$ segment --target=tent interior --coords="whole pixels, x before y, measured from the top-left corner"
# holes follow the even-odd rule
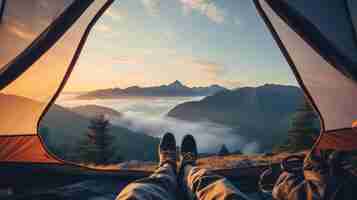
[[[106,199],[113,199],[127,183],[149,175],[155,169],[158,160],[157,149],[161,136],[166,132],[173,132],[179,144],[184,134],[191,133],[196,137],[200,153],[199,164],[228,177],[245,192],[251,193],[253,198],[262,199],[257,184],[260,174],[269,167],[279,168],[282,157],[293,153],[304,154],[311,150],[316,153],[326,150],[355,151],[357,146],[356,128],[357,124],[357,66],[357,19],[356,4],[351,0],[330,2],[326,4],[323,0],[310,1],[264,0],[241,1],[229,0],[144,0],[140,1],[122,0],[59,0],[55,1],[39,0],[24,1],[18,0],[0,0],[0,156],[0,198],[19,199],[52,199],[55,195],[59,199],[88,199],[101,196]],[[105,124],[105,154],[98,154],[97,126]]]

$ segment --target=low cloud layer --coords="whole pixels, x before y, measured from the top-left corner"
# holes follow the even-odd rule
[[[198,144],[199,152],[204,153],[217,153],[223,144],[225,144],[231,152],[239,150],[246,154],[256,153],[259,152],[259,143],[248,141],[233,129],[223,125],[210,122],[191,122],[174,119],[166,116],[167,112],[168,112],[177,105],[189,101],[200,101],[203,97],[162,98],[150,98],[140,99],[140,98],[104,100],[100,99],[92,100],[79,100],[73,99],[73,95],[69,94],[67,99],[65,95],[60,97],[58,103],[66,107],[72,107],[82,105],[91,105],[93,104],[111,108],[116,110],[122,113],[122,117],[110,119],[114,125],[125,127],[133,131],[147,134],[156,137],[161,137],[166,132],[172,132],[176,137],[178,146],[180,144],[184,135],[191,134],[196,138]]]
[[[204,153],[215,153],[219,151],[220,147],[224,144],[228,147],[230,151],[235,151],[239,150],[246,154],[258,152],[260,146],[256,143],[249,142],[237,134],[235,134],[233,129],[222,125],[209,122],[202,122],[200,123],[183,121],[168,117],[162,116],[149,116],[139,112],[125,112],[121,118],[113,119],[112,123],[125,127],[133,131],[145,133],[152,136],[161,137],[166,132],[170,132],[174,134],[179,146],[185,134],[192,134],[196,139],[198,144],[199,152]]]

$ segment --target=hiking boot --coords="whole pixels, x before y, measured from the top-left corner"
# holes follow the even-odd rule
[[[176,170],[177,153],[176,148],[176,141],[174,135],[171,133],[165,133],[165,134],[162,138],[159,147],[159,159],[160,157],[159,165],[160,167],[167,163],[172,165],[175,170]]]
[[[196,164],[197,157],[198,157],[196,141],[192,135],[185,135],[182,142],[181,147],[181,168],[183,169],[186,165],[190,165],[195,166]]]
[[[189,193],[187,189],[186,178],[187,174],[186,167],[190,165],[191,167],[196,165],[196,161],[198,156],[197,149],[196,141],[192,135],[185,135],[182,142],[181,146],[180,155],[181,160],[180,161],[180,167],[178,173],[178,180],[179,188],[182,188],[184,192],[183,195],[184,195],[183,199],[193,199],[186,195],[190,194]]]

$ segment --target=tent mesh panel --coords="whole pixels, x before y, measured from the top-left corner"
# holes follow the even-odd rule
[[[354,26],[356,17],[356,13],[349,14],[350,9],[349,5],[344,1],[333,1],[334,6],[328,5],[323,1],[271,1],[259,0],[260,5],[288,54],[287,56],[291,61],[301,80],[320,112],[324,123],[324,132],[333,134],[337,137],[333,137],[336,145],[326,145],[336,148],[344,148],[341,142],[337,143],[338,137],[348,134],[356,134],[351,128],[357,117],[357,107],[355,103],[357,98],[357,85],[356,81],[357,73],[357,53],[356,38]],[[357,138],[355,142],[349,141],[349,149],[357,147]],[[336,134],[334,130],[344,130],[342,134]],[[351,131],[346,131],[343,129],[348,129]],[[335,14],[331,14],[332,10]],[[329,23],[333,21],[337,23]]]
[[[97,0],[95,1],[86,1],[90,6],[75,22],[55,44],[22,74],[0,91],[0,109],[4,114],[0,115],[0,137],[0,161],[49,162],[57,162],[52,160],[45,151],[37,134],[38,122],[45,109],[61,85],[69,69],[70,64],[86,29],[90,22],[108,0]],[[47,28],[70,7],[77,1],[71,0],[61,0],[57,1],[35,0],[29,1],[15,0],[8,1],[4,10],[3,22],[0,25],[0,42],[3,46],[0,50],[0,77],[5,70],[12,70],[8,67],[16,68],[17,66],[7,65],[7,63],[17,59],[20,54],[41,37],[47,37],[41,32],[49,31]],[[84,5],[85,1],[81,1]]]

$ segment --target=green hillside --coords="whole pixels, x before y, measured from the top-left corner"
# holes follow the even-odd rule
[[[168,113],[168,116],[183,120],[194,121],[209,121],[226,125],[234,128],[237,133],[251,140],[258,141],[262,146],[264,150],[270,149],[273,145],[286,139],[290,119],[304,99],[302,92],[299,87],[267,84],[259,87],[245,87],[230,91],[225,91],[209,96],[198,102],[189,102],[178,105]]]
[[[70,110],[57,105],[53,105],[41,122],[42,134],[49,149],[55,153],[60,157],[75,160],[76,158],[78,144],[82,138],[83,139],[89,124],[89,119]],[[114,136],[115,140],[113,143],[113,148],[115,148],[117,155],[125,160],[157,160],[157,154],[156,150],[159,143],[159,139],[140,133],[133,132],[128,129],[118,126],[112,125],[110,129],[110,134]]]
[[[121,117],[122,115],[121,113],[113,109],[107,107],[95,105],[80,105],[82,106],[77,106],[69,109],[71,111],[80,115],[87,118],[92,118],[102,114],[107,116],[110,117]]]

